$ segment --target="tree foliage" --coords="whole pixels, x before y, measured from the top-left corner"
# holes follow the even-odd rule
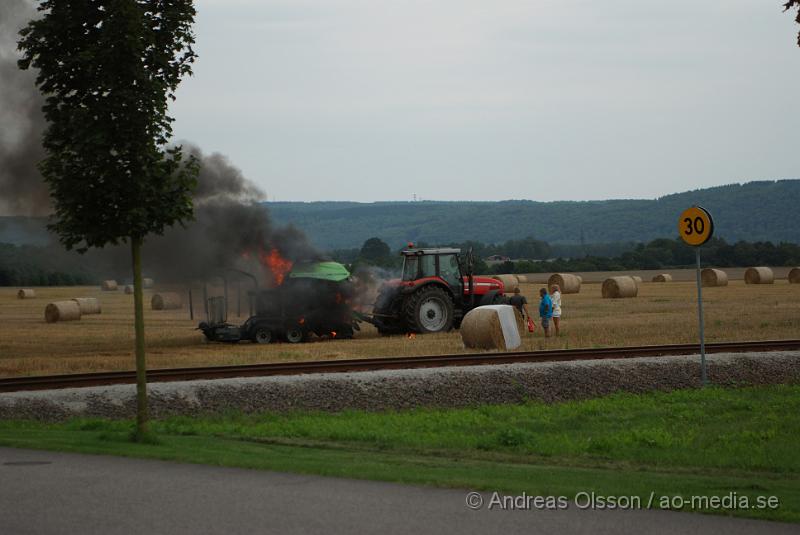
[[[360,251],[359,256],[365,262],[376,265],[382,265],[388,262],[391,262],[391,250],[389,246],[379,238],[373,237],[365,241]]]
[[[50,248],[29,245],[17,246],[0,242],[0,286],[65,286],[95,284],[99,278],[93,271],[90,263],[82,261],[86,258],[75,254],[66,258],[66,253],[55,256]]]
[[[37,70],[36,84],[47,99],[42,111],[49,123],[42,142],[48,154],[39,167],[54,199],[55,217],[50,226],[67,248],[83,250],[163,232],[166,227],[192,218],[191,194],[196,182],[197,164],[192,158],[183,163],[181,147],[165,148],[172,134],[168,105],[183,75],[189,74],[195,57],[191,27],[195,13],[191,0],[45,0],[38,9],[44,14],[21,31],[19,68]]]
[[[793,8],[797,8],[798,10],[795,20],[800,25],[800,0],[788,0],[784,5],[784,11],[788,11]],[[800,47],[800,32],[798,32],[798,36],[797,43]]]
[[[513,259],[545,259],[550,257],[552,253],[552,248],[547,242],[530,237],[517,240],[506,240],[505,242],[494,244],[485,244],[481,242],[473,240],[469,240],[464,242],[451,242],[444,245],[446,246],[459,248],[465,251],[472,249],[475,256],[479,258],[485,258],[494,255],[508,256]]]
[[[194,58],[192,26],[195,14],[192,0],[44,0],[39,8],[42,16],[20,31],[19,49],[23,52],[20,69],[37,68],[36,84],[45,97],[43,111],[48,124],[42,139],[47,156],[39,165],[53,200],[55,215],[49,229],[56,232],[66,249],[81,250],[130,241],[134,289],[135,347],[137,378],[137,440],[148,440],[148,420],[141,259],[142,240],[150,233],[161,234],[168,227],[192,218],[193,209],[191,196],[199,169],[194,157],[183,163],[181,147],[166,147],[173,133],[168,108],[182,76],[190,74]]]

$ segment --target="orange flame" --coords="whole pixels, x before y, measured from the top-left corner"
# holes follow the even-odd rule
[[[331,331],[331,334],[332,338],[336,338],[337,334],[335,331]]]
[[[300,325],[304,325],[306,321],[304,317],[301,317],[298,321],[298,322]]]
[[[286,276],[291,270],[293,265],[292,261],[282,257],[277,249],[273,248],[268,255],[265,251],[260,251],[259,258],[260,262],[269,269],[272,274],[275,285],[280,286],[284,281]]]
[[[412,332],[410,333],[408,333],[407,336],[408,339],[414,339],[416,338],[416,334]]]

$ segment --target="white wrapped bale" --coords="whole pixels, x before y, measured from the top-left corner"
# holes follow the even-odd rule
[[[35,296],[35,291],[32,289],[20,289],[17,293],[18,300],[19,299],[25,299],[34,298]]]
[[[488,349],[511,350],[518,348],[521,344],[521,338],[513,306],[507,305],[489,305],[475,308],[465,315],[461,324],[460,331],[465,347],[476,349]]]

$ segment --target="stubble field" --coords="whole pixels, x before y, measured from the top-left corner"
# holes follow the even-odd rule
[[[97,287],[37,287],[35,299],[16,299],[16,288],[0,288],[0,377],[133,369],[133,297],[120,292],[101,292]],[[207,343],[201,333],[195,329],[203,310],[196,304],[195,322],[189,319],[188,310],[155,311],[148,308],[152,291],[145,291],[145,316],[149,367],[158,368],[355,358],[405,355],[410,356],[469,352],[464,349],[458,332],[409,338],[405,336],[380,337],[372,326],[364,324],[353,340],[315,340],[305,344],[276,343],[268,345]],[[585,282],[579,294],[563,295],[562,336],[545,340],[540,330],[532,335],[525,333],[522,350],[624,346],[669,343],[691,343],[697,341],[696,286],[688,282],[643,283],[636,299],[601,299],[599,283]],[[734,280],[725,288],[704,288],[704,299],[707,342],[798,338],[800,334],[800,285],[790,284],[784,279],[769,285],[746,285],[740,280]],[[51,301],[74,297],[99,297],[104,311],[99,315],[86,315],[79,321],[50,324],[44,322],[44,307]],[[536,309],[539,284],[523,284],[522,288],[532,310]],[[228,319],[233,323],[243,322],[246,317],[236,318],[235,310]]]

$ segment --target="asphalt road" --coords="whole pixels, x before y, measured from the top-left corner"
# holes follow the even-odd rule
[[[466,490],[438,489],[384,483],[122,458],[0,448],[0,533],[7,535],[38,534],[257,534],[278,533],[282,534],[431,533],[504,533],[670,534],[683,533],[738,535],[761,533],[800,533],[800,526],[705,515],[662,511],[590,511],[572,507],[561,511],[471,510],[465,506]],[[492,494],[483,493],[487,504]]]

